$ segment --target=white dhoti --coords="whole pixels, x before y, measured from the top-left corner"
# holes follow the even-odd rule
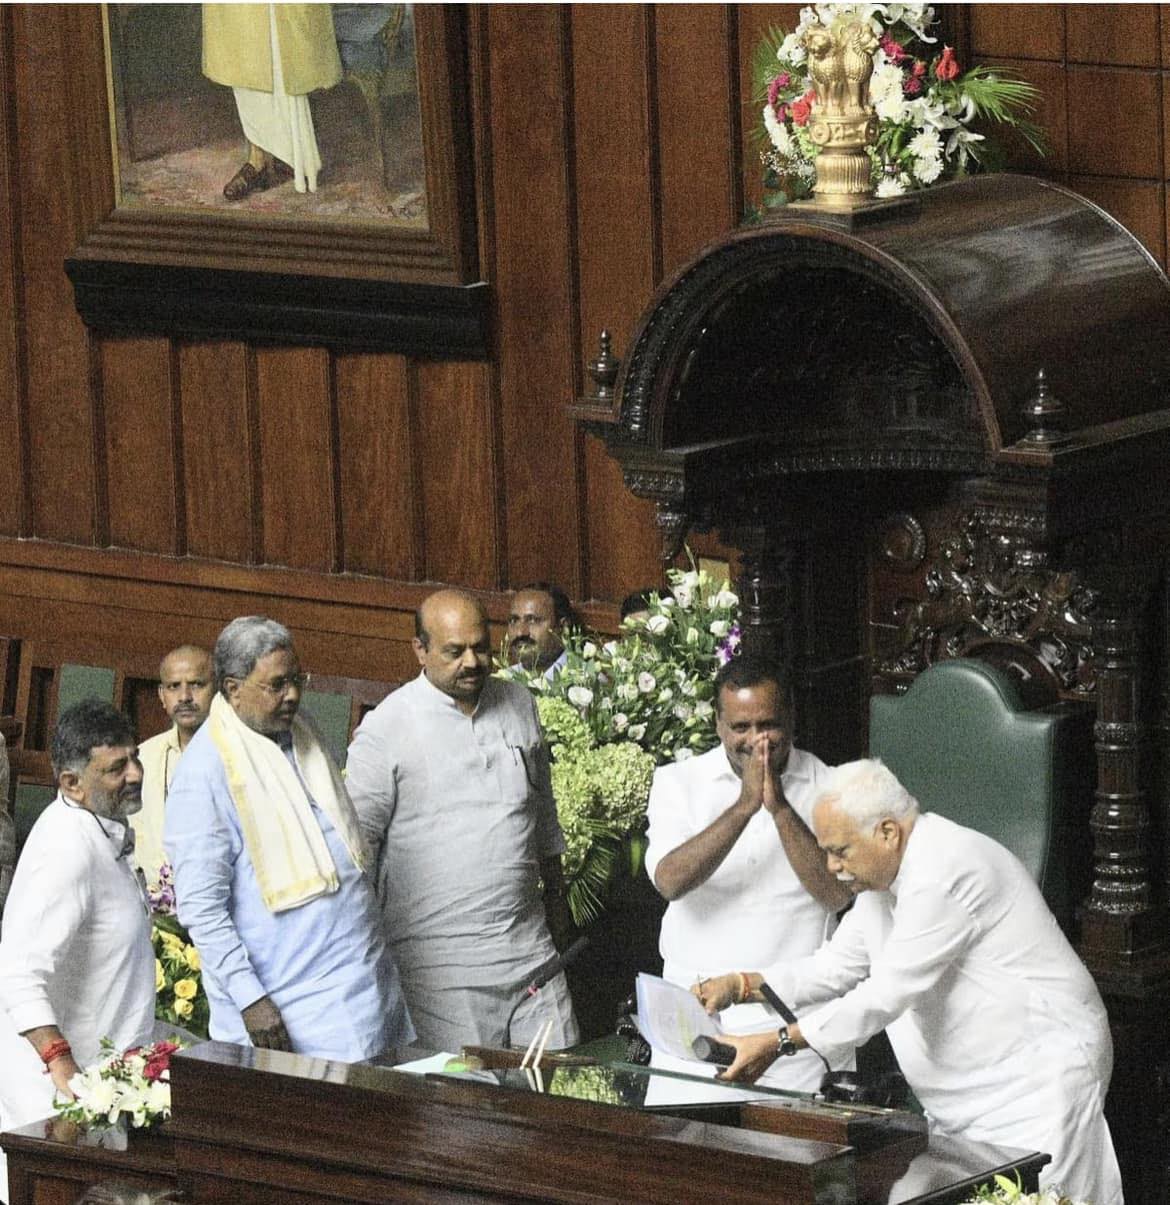
[[[272,44],[273,88],[271,92],[236,86],[233,90],[243,131],[248,141],[292,167],[294,174],[294,187],[299,192],[315,192],[321,164],[308,95],[291,95],[285,92],[274,5],[269,4],[270,35]]]

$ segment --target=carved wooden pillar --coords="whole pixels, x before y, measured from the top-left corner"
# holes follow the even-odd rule
[[[745,651],[772,656],[787,670],[791,668],[794,651],[792,647],[794,604],[793,566],[794,556],[792,547],[766,532],[755,531],[750,539],[743,541],[742,572],[737,585],[741,606],[741,626]]]
[[[1093,621],[1093,641],[1097,654],[1097,685],[1098,713],[1094,731],[1098,766],[1098,783],[1090,823],[1094,847],[1094,881],[1082,914],[1082,948],[1089,964],[1098,967],[1125,961],[1166,943],[1154,915],[1149,852],[1150,821],[1142,780],[1143,727],[1140,716],[1139,679],[1138,597],[1127,591],[1105,597]]]

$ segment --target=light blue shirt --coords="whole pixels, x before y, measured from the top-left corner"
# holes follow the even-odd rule
[[[414,1039],[414,1031],[407,1014],[394,961],[383,941],[373,887],[355,864],[326,814],[309,798],[341,880],[337,891],[274,914],[263,903],[219,753],[206,725],[193,736],[174,776],[167,803],[163,841],[174,867],[179,916],[199,950],[211,1012],[210,1031],[212,1038],[246,1044],[250,1043],[240,1012],[266,994],[280,1011],[294,1051],[318,1057],[357,1062]],[[300,777],[291,746],[281,745]]]

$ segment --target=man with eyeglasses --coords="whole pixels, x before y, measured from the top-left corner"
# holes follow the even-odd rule
[[[52,737],[50,755],[59,793],[33,826],[23,848],[5,910],[0,959],[0,1128],[9,1129],[52,1115],[54,1093],[70,1098],[69,1079],[99,1056],[101,1040],[108,1036],[119,1050],[150,1041],[154,1018],[155,970],[147,902],[131,860],[132,838],[126,818],[140,807],[142,774],[133,729],[124,716],[107,704],[89,698],[62,712]],[[3,1168],[0,1163],[0,1196],[5,1198]]]
[[[208,718],[189,743],[170,789],[163,839],[173,865],[179,919],[188,929],[201,957],[213,1038],[352,1062],[364,1060],[412,1040],[414,1033],[401,993],[397,968],[383,940],[361,827],[337,767],[311,725],[298,714],[305,681],[289,630],[262,615],[235,619],[219,634],[213,654],[214,695]]]

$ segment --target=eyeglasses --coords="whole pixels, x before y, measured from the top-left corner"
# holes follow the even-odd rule
[[[310,676],[307,672],[280,678],[269,683],[259,682],[251,683],[272,698],[283,698],[291,688],[295,689],[299,692],[304,690],[310,680]]]

